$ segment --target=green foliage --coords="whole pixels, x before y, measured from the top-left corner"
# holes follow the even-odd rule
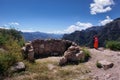
[[[0,34],[0,45],[6,44],[5,43],[6,40],[5,37]]]
[[[9,67],[15,63],[16,61],[16,56],[15,56],[11,53],[0,53],[0,75],[2,75],[6,76],[8,71]]]
[[[120,50],[120,42],[116,41],[107,41],[106,46],[106,48],[110,48],[112,50]]]
[[[7,75],[8,75],[9,70],[10,66],[17,62],[18,61],[22,60],[22,58],[20,50],[21,49],[19,45],[16,43],[18,42],[11,39],[9,39],[8,43],[7,41],[5,45],[6,47],[7,52],[5,53],[0,53],[0,75],[6,76]]]
[[[82,50],[85,55],[84,62],[90,60],[88,59],[92,56],[90,56],[90,52],[85,48],[82,49]]]
[[[17,62],[21,60],[22,60],[21,50],[21,46],[25,45],[24,44],[24,41],[19,31],[18,31],[14,29],[0,29],[0,47],[4,49],[5,51],[6,52],[1,52],[0,50],[0,78],[1,76],[5,76],[9,75],[9,69],[11,66],[12,65]]]
[[[0,29],[0,46],[4,46],[6,43],[6,42],[10,41],[8,40],[12,38],[14,42],[14,40],[15,40],[19,41],[17,43],[21,46],[25,45],[24,44],[24,40],[21,34],[21,32],[14,29]]]
[[[96,65],[98,68],[102,68],[102,65],[99,63],[98,62],[97,60]]]

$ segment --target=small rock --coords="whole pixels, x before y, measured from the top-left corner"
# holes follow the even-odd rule
[[[113,67],[114,64],[111,62],[104,60],[100,61],[98,61],[99,65],[100,63],[102,67],[105,71],[106,70]]]
[[[107,80],[108,79],[111,77],[111,74],[108,74],[105,76]]]
[[[74,51],[75,50],[75,46],[71,46],[67,49],[70,51]]]
[[[117,56],[120,56],[120,53],[118,53]]]
[[[77,60],[84,60],[85,55],[84,55],[83,51],[79,51],[81,52],[76,54]]]
[[[59,62],[60,67],[61,66],[66,64],[67,60],[65,57],[62,57]]]
[[[11,71],[14,72],[26,71],[25,70],[25,64],[22,62],[17,62],[16,64],[11,67]]]
[[[67,51],[65,51],[64,56],[68,61],[77,61],[76,53],[75,55],[74,53]]]

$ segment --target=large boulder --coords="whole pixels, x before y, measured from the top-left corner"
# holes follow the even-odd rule
[[[84,60],[85,58],[85,53],[84,55],[83,51],[81,51],[80,47],[75,44],[73,45],[71,45],[64,53],[64,57],[63,55],[62,60],[61,58],[59,63],[60,65],[63,64],[72,63],[70,62],[77,64],[79,63],[77,62]],[[67,61],[66,62],[66,60],[67,60]]]

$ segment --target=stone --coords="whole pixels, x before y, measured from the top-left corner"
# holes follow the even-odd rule
[[[12,66],[10,70],[13,72],[16,72],[25,71],[25,67],[26,68],[24,63],[22,62],[18,62]]]
[[[100,60],[102,61],[98,61],[98,62],[102,67],[105,71],[106,70],[113,67],[114,64],[111,62],[104,60]]]
[[[73,42],[66,40],[49,39],[43,40],[37,39],[35,40],[31,41],[33,42],[26,43],[24,47],[22,49],[22,53],[26,55],[23,55],[28,57],[26,58],[30,61],[34,62],[35,59],[44,57],[53,56],[57,56],[62,55],[64,56],[60,59],[59,64],[62,65],[66,64],[68,62],[78,62],[78,61],[83,59],[84,57],[83,53],[78,45],[74,42]]]
[[[52,55],[50,56],[58,56],[60,54],[55,52],[50,54]]]
[[[72,46],[79,46],[74,42],[72,42]]]
[[[32,49],[33,49],[34,53],[34,58],[48,57],[49,56],[54,55],[52,56],[56,55],[54,56],[59,55],[57,56],[62,55],[63,55],[66,50],[72,45],[72,42],[67,40],[63,40],[49,39],[43,40],[38,39],[34,40],[32,42],[26,43],[24,47],[25,47],[25,51],[24,49],[22,53],[27,55],[24,56],[29,56],[29,50]]]
[[[85,56],[86,55],[82,52],[84,51],[80,51],[80,52],[76,54],[77,60],[81,61],[84,60]]]
[[[74,51],[75,50],[75,46],[71,46],[67,49],[70,51]]]
[[[34,50],[32,49],[31,48],[28,52],[28,60],[32,62],[34,62],[35,58],[34,60]]]
[[[120,56],[120,53],[118,53],[117,56]]]
[[[68,61],[77,61],[76,55],[68,51],[65,51],[64,56]]]
[[[67,63],[67,59],[64,57],[62,57],[59,62],[59,65],[62,66],[66,64]]]

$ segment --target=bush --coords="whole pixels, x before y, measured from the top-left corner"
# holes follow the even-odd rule
[[[0,75],[5,76],[9,75],[7,74],[8,72],[8,70],[10,67],[12,65],[16,62],[17,58],[16,60],[16,56],[15,56],[10,53],[0,53]]]
[[[116,50],[114,51],[119,50],[120,50],[120,42],[116,41],[108,41],[106,44],[106,48],[110,48],[112,50]]]
[[[83,60],[84,62],[90,60],[88,59],[92,56],[90,56],[90,52],[85,48],[82,49],[82,50],[85,55],[85,59]]]
[[[24,41],[19,31],[18,31],[14,29],[0,29],[0,46],[3,50],[4,48],[4,52],[0,51],[0,80],[4,80],[2,78],[7,76],[11,76],[12,72],[10,71],[10,67],[16,63],[17,62],[22,60],[21,49],[21,48],[24,44]]]

